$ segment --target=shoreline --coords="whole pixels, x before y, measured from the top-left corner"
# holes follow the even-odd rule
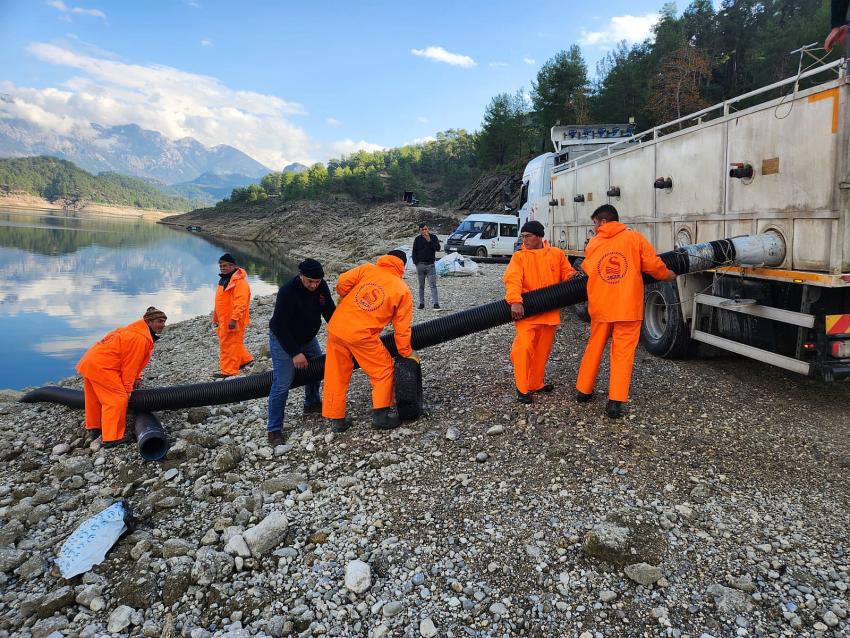
[[[165,211],[96,203],[88,203],[82,209],[75,211],[66,210],[60,204],[52,203],[43,198],[30,195],[17,194],[13,195],[0,195],[0,208],[14,209],[26,212],[59,212],[75,214],[89,214],[102,216],[128,218],[139,218],[148,220],[157,221],[166,217],[181,214],[180,211]]]

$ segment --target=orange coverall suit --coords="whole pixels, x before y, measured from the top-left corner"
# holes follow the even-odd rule
[[[372,387],[372,409],[391,407],[393,401],[393,380],[394,366],[392,358],[379,338],[383,329],[392,321],[396,346],[400,356],[408,356],[413,352],[410,344],[413,303],[411,292],[403,279],[404,265],[396,256],[384,255],[378,259],[376,264],[365,264],[341,274],[335,288],[341,298],[327,328],[327,336],[324,375],[323,417],[334,419],[345,418],[347,389],[353,369],[353,357],[368,376]]]
[[[610,354],[609,400],[627,402],[635,350],[639,339],[643,314],[644,290],[642,276],[644,272],[657,279],[663,279],[670,273],[647,239],[619,222],[609,221],[602,225],[586,247],[582,268],[587,273],[588,310],[591,318],[590,335],[579,369],[576,389],[585,394],[592,394],[602,355],[608,340],[612,338]]]
[[[135,382],[141,379],[141,374],[149,361],[155,344],[145,320],[139,320],[129,325],[112,331],[88,350],[75,367],[84,380],[85,414],[86,429],[101,429],[103,442],[116,441],[124,439],[127,404]]]
[[[216,286],[215,302],[212,322],[218,325],[217,332],[220,345],[220,372],[229,376],[238,374],[240,368],[253,360],[252,354],[244,347],[244,336],[246,329],[250,322],[250,315],[249,311],[251,294],[245,269],[237,268],[233,273],[226,287],[220,285]],[[235,320],[237,324],[235,329],[229,329],[228,325],[231,320]]]
[[[519,391],[525,394],[543,387],[546,366],[554,338],[556,328],[560,323],[560,309],[555,309],[515,321],[515,337],[511,351],[516,386]],[[514,253],[503,276],[506,292],[505,299],[508,304],[522,303],[522,294],[564,281],[576,272],[568,262],[562,250],[554,248],[544,241],[544,247],[539,249],[523,249]]]

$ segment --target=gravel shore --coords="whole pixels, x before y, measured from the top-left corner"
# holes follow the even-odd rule
[[[638,351],[628,415],[618,422],[603,417],[607,364],[603,363],[596,401],[581,406],[573,401],[573,383],[588,330],[567,308],[547,371],[557,389],[528,406],[516,404],[509,356],[513,328],[509,325],[422,350],[426,416],[389,433],[370,430],[369,385],[357,371],[348,398],[355,427],[340,436],[324,430],[321,418],[301,416],[302,389],[291,392],[285,424],[293,432],[287,446],[266,446],[264,400],[159,414],[174,443],[163,463],[143,463],[132,445],[106,450],[83,439],[83,412],[47,404],[0,403],[0,638],[117,635],[168,636],[284,636],[609,637],[850,636],[850,487],[850,385],[821,383],[738,358],[668,362]],[[143,383],[149,387],[207,380],[217,367],[217,344],[207,316],[172,325],[158,343]],[[123,496],[141,521],[91,572],[66,581],[53,572],[53,561],[63,540],[86,518]],[[478,277],[440,279],[441,310],[415,310],[414,323],[502,297],[502,265],[486,264]],[[254,299],[247,345],[256,358],[253,373],[268,369],[266,326],[275,298]]]

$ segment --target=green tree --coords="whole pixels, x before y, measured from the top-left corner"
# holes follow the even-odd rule
[[[550,144],[550,128],[557,124],[575,123],[578,119],[577,104],[581,102],[589,92],[589,86],[586,65],[578,46],[573,44],[568,51],[561,51],[546,62],[537,73],[536,80],[532,82],[531,100],[540,150],[545,150]]]

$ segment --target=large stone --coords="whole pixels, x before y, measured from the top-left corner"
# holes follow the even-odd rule
[[[345,572],[345,585],[348,590],[358,594],[363,593],[368,590],[372,582],[370,566],[365,562],[358,560],[353,560],[346,565]]]
[[[663,575],[660,569],[656,566],[643,562],[625,566],[624,572],[628,578],[642,585],[648,586],[657,582]]]
[[[119,633],[129,626],[131,621],[131,617],[135,610],[125,605],[120,605],[110,614],[107,626],[107,630],[112,633]]]
[[[74,592],[71,586],[64,586],[48,593],[42,597],[36,610],[36,615],[40,618],[46,618],[53,615],[57,611],[65,607],[74,603]]]
[[[27,554],[25,551],[13,548],[5,547],[0,547],[0,573],[5,573],[13,570],[24,563],[27,559]]]
[[[219,443],[219,438],[211,432],[200,430],[188,430],[181,433],[181,437],[188,443],[209,449],[217,447]]]
[[[288,529],[288,521],[285,515],[279,511],[273,511],[266,516],[259,524],[247,530],[243,533],[243,537],[253,556],[257,557],[263,555],[278,546],[285,539]]]
[[[216,471],[223,472],[232,470],[238,466],[242,459],[241,449],[237,445],[229,444],[220,449],[213,461],[213,467]]]
[[[245,558],[251,557],[251,552],[246,543],[242,535],[236,534],[229,539],[223,550],[229,554]]]
[[[299,485],[307,484],[307,478],[300,474],[286,474],[265,480],[262,485],[264,493],[272,494],[278,492],[282,492],[286,493],[297,489]]]
[[[136,609],[148,609],[155,601],[158,590],[155,576],[149,572],[138,572],[130,569],[126,574],[122,575],[113,593],[118,602]]]
[[[0,529],[0,546],[12,545],[24,536],[26,527],[18,520],[11,520]]]
[[[19,575],[22,580],[30,580],[39,577],[47,571],[47,563],[39,556],[32,556],[21,565],[19,569]]]
[[[176,538],[166,540],[162,547],[162,555],[165,559],[187,555],[197,547],[194,544],[184,539]]]
[[[67,629],[69,625],[67,618],[59,616],[38,620],[32,628],[32,638],[48,638],[57,632],[60,636],[64,635],[63,630]]]
[[[707,595],[711,598],[718,612],[723,616],[729,618],[736,616],[738,614],[750,611],[753,607],[751,600],[751,596],[741,591],[718,584],[712,584],[706,591]]]
[[[54,466],[54,475],[61,480],[77,475],[83,475],[93,469],[93,463],[91,459],[87,457],[76,456],[68,458],[62,460]]]
[[[192,581],[192,568],[187,564],[179,564],[174,566],[169,570],[164,579],[162,589],[162,602],[166,607],[170,607],[175,603],[180,601],[188,589]]]
[[[420,621],[419,632],[420,630],[420,635],[424,638],[432,638],[438,635],[438,631],[433,621],[430,617],[426,617]]]
[[[221,580],[228,576],[233,570],[234,564],[233,558],[226,553],[217,551],[210,547],[205,547],[198,550],[191,572],[192,580],[199,585],[208,585]]]
[[[212,412],[208,407],[203,406],[201,407],[196,407],[189,409],[187,419],[190,424],[199,424],[204,422],[211,416]]]
[[[585,537],[583,551],[588,555],[619,566],[643,562],[651,564],[659,564],[667,545],[665,536],[656,524],[650,520],[650,515],[645,511],[634,509],[624,509],[609,514],[603,522],[596,525]]]

